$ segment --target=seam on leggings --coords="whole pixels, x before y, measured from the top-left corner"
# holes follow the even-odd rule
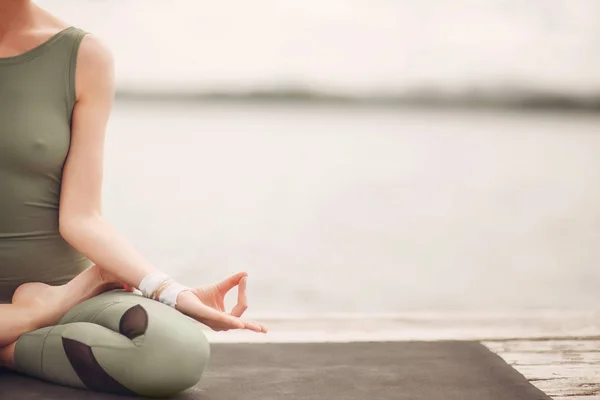
[[[40,371],[42,375],[46,375],[44,374],[43,361],[44,357],[43,359],[45,349],[46,341],[51,332],[53,332],[55,328],[56,329],[57,325],[49,330],[48,331],[44,337],[43,341],[42,342],[41,356],[40,359]]]
[[[110,345],[93,345],[91,346],[87,346],[90,347],[92,350],[97,349],[129,349],[132,347],[125,347]],[[136,347],[135,344],[134,344],[135,348]]]
[[[94,315],[90,318],[89,322],[91,323],[95,323],[95,319],[99,316],[98,315],[108,308],[116,304],[120,303],[120,300],[114,300],[116,301],[112,301],[112,302],[101,309]]]
[[[114,300],[104,308],[102,309],[96,314],[92,317],[92,320],[96,318],[98,314],[104,310],[105,308],[118,302],[120,302],[116,300]],[[70,320],[76,319],[78,317],[86,311],[84,307],[82,310],[70,318]],[[58,325],[63,325],[73,323],[78,321],[66,321],[68,322],[65,322]],[[88,322],[90,321],[86,321],[84,322]],[[79,322],[83,322],[81,321],[79,321]]]
[[[80,316],[83,312],[84,311],[81,311],[79,312],[72,317],[70,318],[73,319],[74,319]],[[57,325],[63,325],[71,323],[74,323],[72,322],[62,322]]]

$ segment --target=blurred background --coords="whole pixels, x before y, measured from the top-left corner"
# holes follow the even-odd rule
[[[600,309],[600,3],[596,0],[454,0],[268,0],[211,2],[202,0],[41,0],[37,2],[70,23],[101,37],[114,50],[117,66],[118,95],[108,134],[104,197],[106,214],[155,265],[193,286],[208,283],[243,269],[250,273],[250,312],[263,315],[343,313],[395,313],[408,310],[449,310]]]

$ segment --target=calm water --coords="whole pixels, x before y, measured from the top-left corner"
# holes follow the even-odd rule
[[[255,313],[394,312],[410,309],[437,310],[451,309],[600,308],[600,116],[467,112],[417,111],[245,105],[195,105],[118,103],[109,128],[104,196],[106,214],[153,263],[189,284],[207,283],[242,269],[250,272],[251,308]]]

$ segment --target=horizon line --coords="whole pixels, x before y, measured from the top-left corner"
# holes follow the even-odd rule
[[[141,89],[119,89],[116,93],[116,100],[141,101],[209,102],[299,103],[314,104],[325,104],[357,106],[418,107],[437,107],[531,109],[552,109],[600,111],[600,93],[588,96],[550,91],[519,89],[487,90],[469,90],[453,93],[431,89],[413,90],[397,93],[347,94],[343,93],[291,88],[293,89],[269,89],[194,91],[170,91]]]

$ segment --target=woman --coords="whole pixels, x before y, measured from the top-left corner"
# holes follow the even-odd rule
[[[154,396],[172,395],[197,383],[208,360],[209,348],[198,321],[215,330],[244,329],[267,332],[261,324],[240,318],[246,307],[245,293],[246,273],[237,274],[216,285],[193,290],[181,285],[149,264],[102,218],[101,199],[103,144],[113,96],[113,67],[110,54],[97,39],[63,23],[28,0],[0,0],[0,304],[0,361],[3,366],[63,385],[115,393]],[[225,293],[238,286],[238,303],[230,313],[224,312],[223,301]],[[143,296],[121,290],[110,290],[125,285],[139,289]]]

